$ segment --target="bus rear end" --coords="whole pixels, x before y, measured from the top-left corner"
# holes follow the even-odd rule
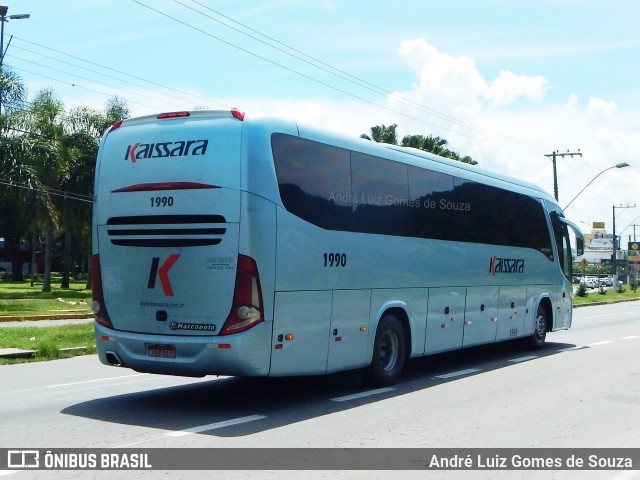
[[[258,268],[254,259],[239,252],[241,199],[240,187],[243,116],[240,112],[206,112],[202,111],[142,117],[118,122],[105,134],[100,147],[96,169],[93,229],[93,305],[98,356],[104,364],[127,367],[143,372],[196,376],[211,374],[266,375],[269,369],[270,328],[265,324]]]

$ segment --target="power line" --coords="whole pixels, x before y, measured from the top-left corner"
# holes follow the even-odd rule
[[[256,53],[227,41],[193,25],[179,19],[157,9],[143,3],[138,0],[131,0],[135,3],[159,14],[176,22],[247,54],[302,77],[355,99],[402,116],[433,127],[447,131],[454,132],[454,131],[445,127],[382,105],[315,78],[301,72],[269,59]],[[484,141],[483,139],[467,134],[460,132],[455,132],[459,135],[479,141]],[[511,145],[503,145],[507,147],[532,152],[537,152],[529,148],[516,147]]]
[[[74,74],[77,78],[95,83],[104,86],[111,88],[116,88],[130,94],[149,99],[156,100],[149,96],[139,92],[135,92],[111,85],[100,81]],[[21,59],[22,61],[51,70],[57,72],[67,74],[71,73],[52,67],[41,64],[36,62],[24,59]],[[182,106],[174,104],[169,104],[180,109]],[[12,58],[16,58],[15,56],[11,55],[6,55]],[[71,84],[74,86],[77,84]]]
[[[106,70],[111,73],[114,73],[158,87],[168,91],[169,93],[151,89],[162,95],[169,95],[173,98],[178,93],[197,100],[227,108],[232,108],[231,106],[203,97],[193,94],[189,92],[171,87],[121,71],[112,67],[107,66],[66,53],[19,37],[14,37],[18,40],[36,46],[45,50],[51,52]],[[144,88],[149,89],[150,88],[120,78],[84,67],[44,54],[20,47],[13,47],[38,55],[43,56],[48,59],[56,61],[88,71],[132,84]],[[64,72],[70,74],[69,72]]]
[[[436,117],[488,135],[525,146],[539,148],[546,148],[542,146],[511,137],[487,131],[454,117],[409,100],[395,92],[392,92],[342,70],[312,56],[231,18],[195,0],[190,1],[244,28],[265,38],[276,45],[267,42],[256,37],[189,6],[178,0],[173,0],[173,2],[183,6],[220,24],[270,47],[347,81],[375,93],[393,97],[409,107],[415,108]],[[276,46],[280,45],[286,49]]]
[[[92,203],[93,199],[92,196],[55,189],[47,188],[35,188],[30,185],[0,178],[0,185],[24,189],[36,192],[45,193],[55,196],[67,198],[65,199],[80,201],[88,203]]]
[[[214,17],[181,2],[174,0],[178,4],[237,31],[269,46],[334,75],[375,93],[386,95],[398,95],[334,67],[322,61],[238,22],[203,4],[194,0],[194,3],[255,33],[284,48],[281,48],[231,26],[227,25]],[[280,64],[209,33],[188,23],[166,14],[139,1],[132,0],[142,6],[209,37],[298,75],[356,99],[430,126],[455,133],[482,142],[487,140],[445,127],[379,104]],[[401,97],[397,97],[403,104],[417,109],[444,120],[451,121],[459,125],[503,140],[510,143],[506,147],[533,152],[541,146],[510,137],[485,131],[460,120]],[[15,36],[18,40],[78,61],[156,86],[162,89],[171,90],[171,97],[175,98],[176,92],[228,108],[229,106],[170,87],[78,57]],[[141,85],[114,76],[58,59],[50,55],[46,57],[86,71],[135,85]],[[76,83],[62,80],[38,73],[20,69],[25,72],[40,76],[62,83],[104,95],[108,94]],[[74,74],[14,56],[14,57],[39,66],[69,75]],[[103,82],[95,81],[106,86],[136,95],[138,94]],[[154,108],[134,100],[129,100],[134,104],[141,105],[147,108]],[[21,47],[15,47],[39,55],[43,54]],[[529,148],[521,148],[511,144],[519,144]],[[90,82],[94,82],[92,78],[81,77]],[[154,90],[158,93],[166,95],[162,92]],[[293,54],[284,50],[289,49]]]

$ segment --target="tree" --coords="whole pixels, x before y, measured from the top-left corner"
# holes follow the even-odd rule
[[[408,135],[402,138],[402,146],[416,148],[447,158],[477,166],[477,162],[469,156],[462,157],[457,153],[452,151],[447,148],[448,141],[438,136],[434,136],[430,135],[426,136],[420,135]]]
[[[26,95],[26,88],[19,75],[9,69],[5,66],[0,66],[0,115],[3,109],[9,111],[24,102]]]
[[[61,141],[64,133],[61,121],[64,110],[64,105],[56,96],[52,89],[44,89],[38,92],[28,108],[21,116],[24,130],[30,138],[34,155],[38,160],[31,165],[37,170],[40,180],[49,193],[59,191],[60,179],[62,173],[66,167],[66,159],[61,148]],[[56,209],[48,211],[41,219],[45,235],[44,273],[42,292],[51,292],[51,251],[55,232],[59,224],[59,211],[60,203],[57,197],[53,197]]]
[[[0,235],[4,237],[6,250],[12,265],[12,280],[23,280],[22,266],[24,259],[20,250],[20,243],[43,212],[52,212],[53,205],[49,196],[40,180],[32,158],[34,153],[31,145],[20,126],[21,108],[26,97],[26,90],[19,76],[3,66],[0,70],[0,105],[2,109],[0,117]]]
[[[472,165],[477,165],[477,162],[469,156],[463,157],[447,148],[448,141],[440,137],[429,135],[425,136],[421,135],[408,135],[403,137],[401,145],[405,147],[412,147],[441,156]],[[370,127],[370,135],[363,134],[359,137],[380,143],[384,143],[398,145],[397,128],[396,124],[388,126],[382,125]]]
[[[60,173],[61,206],[60,226],[64,234],[63,247],[63,263],[61,288],[69,288],[71,272],[73,263],[72,256],[72,245],[82,251],[90,250],[91,198],[93,191],[93,180],[99,137],[94,125],[102,122],[102,115],[96,110],[86,107],[79,107],[71,110],[65,120],[66,131],[62,139],[60,148],[63,156],[67,159],[65,168]]]
[[[72,261],[72,244],[88,254],[80,262],[91,255],[91,199],[93,192],[93,182],[98,145],[103,134],[114,122],[130,115],[128,104],[116,97],[111,98],[103,111],[88,107],[76,107],[67,112],[53,90],[48,88],[38,92],[31,103],[25,104],[26,91],[19,76],[5,69],[0,69],[0,108],[5,107],[0,116],[0,236],[5,237],[5,245],[12,257],[13,279],[22,280],[22,260],[18,253],[21,239],[33,238],[32,248],[35,253],[38,235],[45,233],[45,273],[42,291],[51,291],[52,245],[56,231],[63,233],[63,271],[62,288],[68,287]],[[87,287],[92,283],[89,275]]]
[[[101,111],[85,106],[72,108],[63,120],[64,132],[61,149],[68,160],[60,181],[60,188],[65,194],[61,220],[62,229],[65,233],[62,288],[68,288],[69,284],[70,267],[72,263],[71,254],[71,242],[74,241],[79,250],[86,252],[88,277],[87,288],[91,288],[91,265],[90,261],[91,251],[91,200],[87,201],[93,194],[94,173],[99,143],[103,134],[113,123],[130,115],[129,106],[123,101],[114,96],[107,102],[105,110]]]
[[[40,181],[37,170],[24,161],[31,153],[31,148],[18,138],[3,136],[0,146],[0,230],[5,240],[5,248],[12,265],[12,280],[19,281],[23,279],[22,266],[25,260],[20,249],[20,241],[28,237],[29,233],[39,221],[43,212],[52,212],[54,208],[50,196]]]
[[[396,129],[398,125],[394,124],[389,126],[382,125],[378,126],[373,126],[370,130],[371,136],[362,133],[361,138],[372,140],[378,143],[384,143],[398,145]]]

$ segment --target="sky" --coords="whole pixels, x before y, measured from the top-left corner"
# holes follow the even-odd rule
[[[378,125],[396,125],[400,137],[411,134],[440,136],[461,156],[470,155],[481,167],[535,183],[554,194],[552,152],[583,154],[556,157],[559,201],[567,216],[589,234],[593,222],[603,222],[610,234],[614,216],[623,247],[635,231],[640,240],[640,43],[640,3],[634,0],[538,0],[534,2],[451,0],[398,0],[389,3],[376,0],[64,0],[2,0],[11,15],[29,13],[31,18],[9,20],[4,26],[5,64],[23,79],[31,98],[43,88],[52,88],[68,109],[81,104],[102,108],[113,95],[127,101],[133,115],[198,108],[227,109],[236,107],[250,115],[279,115],[356,137]],[[613,166],[626,162],[630,166],[618,169]]]

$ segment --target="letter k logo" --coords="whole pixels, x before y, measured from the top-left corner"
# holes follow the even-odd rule
[[[173,296],[173,292],[170,280],[168,276],[169,271],[177,261],[180,256],[179,254],[171,254],[163,263],[160,267],[159,265],[160,257],[153,257],[148,283],[148,289],[155,289],[156,277],[160,277],[160,282],[165,296]]]
[[[125,156],[125,160],[130,159],[132,163],[136,163],[136,149],[140,146],[140,142],[138,142],[132,146],[129,146],[129,147]]]

